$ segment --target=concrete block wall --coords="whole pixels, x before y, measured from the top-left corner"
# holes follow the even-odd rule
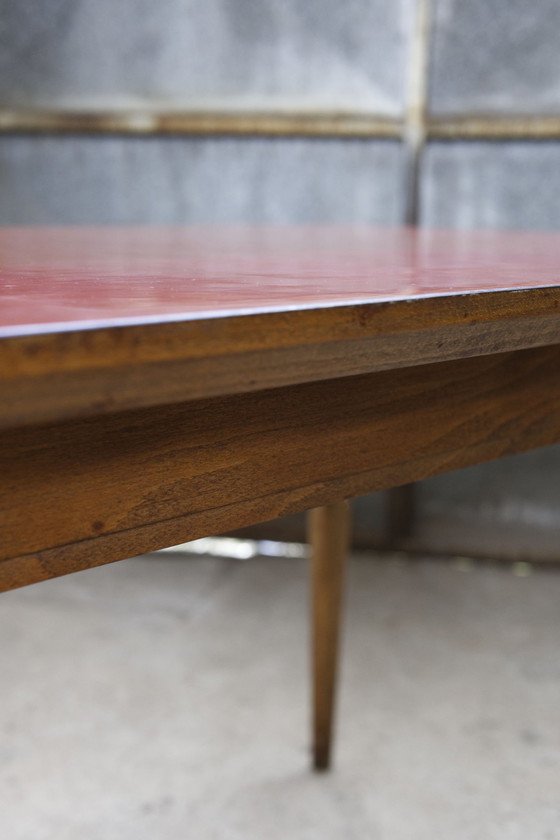
[[[474,114],[535,116],[560,113],[560,69],[559,62],[560,32],[560,5],[554,0],[533,0],[532,4],[519,0],[492,0],[492,4],[480,0],[433,0],[431,11],[429,84],[429,110],[431,114],[444,115]]]
[[[455,136],[446,141],[428,136],[421,167],[419,220],[422,225],[459,228],[559,229],[560,225],[560,137],[557,120],[560,110],[560,5],[554,0],[537,0],[529,5],[519,0],[497,0],[490,4],[480,0],[438,0],[432,4],[428,77],[427,122],[434,118],[434,126],[446,119],[456,123]],[[420,545],[497,556],[560,560],[560,447],[555,447],[424,481],[420,487],[419,519],[416,537]],[[469,133],[469,123],[479,122],[478,133]]]
[[[349,0],[344,4],[321,0],[161,0],[156,5],[145,0],[0,0],[0,224],[263,222],[365,222],[389,225],[411,219],[428,226],[555,229],[560,225],[560,9],[557,0],[496,0],[492,4],[479,0]],[[414,545],[458,552],[556,558],[560,526],[560,449],[555,448],[423,482],[418,488],[418,518]],[[380,520],[380,499],[369,497],[356,505],[357,526],[363,541],[374,540]]]
[[[154,112],[198,111],[235,113],[277,111],[284,115],[316,112],[373,114],[397,118],[405,108],[407,55],[415,0],[352,0],[344,4],[314,0],[161,0],[156,4],[139,0],[48,0],[0,1],[0,108],[8,114],[27,110],[130,111],[141,136],[70,134],[24,135],[12,132],[0,138],[0,223],[215,222],[400,222],[403,214],[404,153],[398,138],[268,137],[217,135],[167,137],[141,130]]]
[[[399,115],[405,105],[408,49],[416,0],[348,0],[344,5],[328,0],[171,0],[161,0],[156,5],[148,0],[27,0],[2,0],[2,73],[0,77],[0,100],[10,106],[124,107],[129,106],[240,106],[327,107]]]
[[[0,136],[0,224],[108,224],[112,223],[149,224],[265,222],[271,223],[364,222],[390,224],[403,219],[404,195],[401,187],[404,159],[402,146],[396,141],[369,141],[354,138],[334,143],[330,138],[216,137],[28,136]]]

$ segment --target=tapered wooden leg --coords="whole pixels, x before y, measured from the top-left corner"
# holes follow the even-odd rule
[[[309,540],[312,554],[311,565],[313,660],[313,762],[316,771],[329,769],[331,757],[340,631],[345,569],[349,538],[349,507],[347,502],[338,502],[331,505],[311,510],[308,515]]]

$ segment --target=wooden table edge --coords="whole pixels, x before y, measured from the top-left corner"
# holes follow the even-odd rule
[[[44,332],[0,337],[0,427],[35,424],[279,387],[398,368],[551,345],[560,342],[560,286],[508,291],[469,293],[347,305],[164,322]]]

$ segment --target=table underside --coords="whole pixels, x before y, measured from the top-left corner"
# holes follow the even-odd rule
[[[169,404],[9,428],[0,431],[0,462],[2,466],[2,521],[0,525],[0,590],[5,590],[347,498],[554,443],[560,439],[560,345],[555,345],[432,363]]]

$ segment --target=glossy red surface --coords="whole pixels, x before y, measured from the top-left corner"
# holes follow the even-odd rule
[[[213,316],[389,300],[558,285],[560,281],[560,234],[515,232],[457,232],[365,227],[299,227],[81,228],[0,228],[0,336]]]

